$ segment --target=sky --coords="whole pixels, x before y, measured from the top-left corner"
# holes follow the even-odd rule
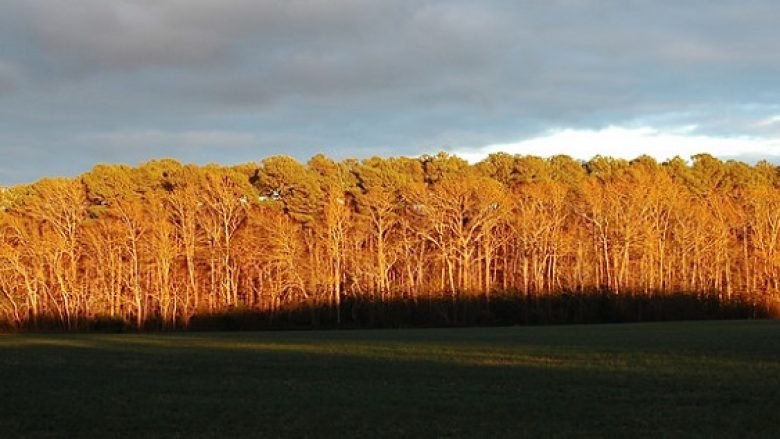
[[[585,161],[597,154],[631,158],[647,153],[661,160],[707,152],[726,159],[780,161],[780,1],[650,0],[443,1],[275,0],[1,0],[0,5],[0,185],[26,183],[48,175],[76,176],[100,162],[137,164],[155,158],[173,157],[184,162],[233,164],[259,160],[270,155],[286,154],[303,161],[320,152],[336,159],[423,154],[448,150],[474,162],[494,151],[545,156],[564,153]]]

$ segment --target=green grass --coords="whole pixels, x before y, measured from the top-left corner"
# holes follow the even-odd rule
[[[724,321],[581,326],[306,332],[134,334],[33,334],[0,336],[0,437],[295,437],[510,437],[529,436],[776,437],[780,432],[780,321]]]

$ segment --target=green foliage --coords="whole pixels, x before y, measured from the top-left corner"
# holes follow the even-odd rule
[[[469,166],[465,160],[445,152],[440,152],[435,155],[424,155],[420,158],[425,178],[425,182],[429,184],[433,184],[450,175],[463,173]]]
[[[550,166],[550,173],[553,179],[553,180],[562,182],[570,186],[576,186],[585,175],[585,170],[581,162],[577,161],[566,155],[557,155],[548,159]]]
[[[317,174],[311,171],[289,156],[274,156],[263,160],[256,185],[262,196],[269,199],[278,201],[283,204],[285,211],[296,220],[302,223],[308,223],[313,221],[324,201],[324,195],[318,181]]]
[[[602,181],[605,181],[618,176],[628,168],[629,164],[626,160],[598,155],[586,162],[584,166],[588,174]]]

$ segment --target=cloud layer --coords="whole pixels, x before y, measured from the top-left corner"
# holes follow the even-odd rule
[[[561,154],[565,154],[581,160],[587,160],[597,155],[628,159],[632,159],[644,154],[652,156],[661,161],[677,157],[687,158],[698,153],[705,152],[724,158],[748,161],[764,160],[780,162],[780,139],[770,139],[751,137],[717,137],[691,133],[697,130],[695,126],[683,127],[676,130],[660,131],[651,127],[627,128],[611,126],[600,130],[562,130],[518,142],[489,145],[479,148],[469,148],[454,152],[470,161],[478,161],[491,153],[500,152],[527,155],[551,156]]]
[[[637,1],[569,0],[515,2],[315,0],[263,1],[237,0],[116,0],[8,0],[0,5],[0,165],[0,185],[26,181],[50,174],[75,174],[100,161],[140,161],[169,155],[185,161],[236,163],[283,152],[303,159],[319,151],[337,157],[431,152],[440,148],[474,155],[500,144],[525,144],[521,151],[545,155],[531,139],[562,132],[606,133],[613,126],[626,131],[648,128],[657,141],[667,134],[695,139],[722,139],[752,157],[775,157],[780,136],[780,42],[780,8],[775,1]],[[561,152],[580,151],[610,153],[594,145],[561,145]],[[680,134],[680,126],[696,127]]]

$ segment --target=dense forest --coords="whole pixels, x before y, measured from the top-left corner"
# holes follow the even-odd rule
[[[655,301],[667,307],[690,306],[730,311],[739,316],[767,316],[780,304],[780,168],[762,161],[753,166],[704,154],[660,163],[646,155],[630,161],[598,156],[584,163],[562,155],[546,159],[497,153],[473,165],[455,156],[441,153],[414,158],[376,158],[335,162],[319,154],[304,164],[286,156],[273,156],[258,162],[229,167],[184,165],[172,160],[151,161],[138,167],[102,164],[77,178],[55,178],[3,189],[0,195],[0,317],[9,327],[32,328],[43,324],[75,329],[94,321],[114,321],[141,328],[183,328],[217,315],[251,314],[265,322],[303,321],[325,325],[527,322],[529,310],[570,313],[556,320],[606,320],[604,303],[641,304],[647,314]],[[589,319],[572,308],[599,305],[599,316]],[[510,315],[524,312],[525,320]]]

